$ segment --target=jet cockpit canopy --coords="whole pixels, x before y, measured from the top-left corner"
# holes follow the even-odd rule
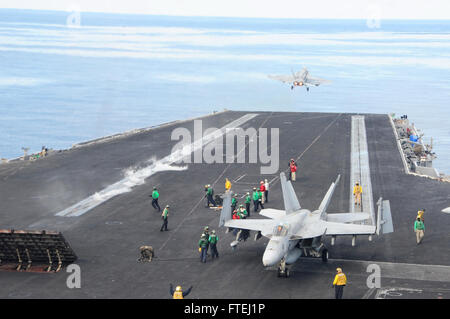
[[[274,236],[287,236],[288,232],[288,225],[283,224],[279,224],[274,228],[273,233]]]

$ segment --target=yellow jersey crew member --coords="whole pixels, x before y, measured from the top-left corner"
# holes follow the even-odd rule
[[[424,221],[424,217],[425,209],[421,209],[423,210],[419,210],[417,214],[417,218],[415,219],[420,219],[423,223]]]
[[[227,179],[229,178],[226,178],[225,188],[227,192],[228,191],[230,190],[232,185],[231,186],[231,182]]]
[[[336,275],[333,283],[333,287],[335,287],[335,299],[342,299],[343,293],[344,288],[347,282],[347,279],[341,268],[337,268],[336,270],[337,274]]]
[[[357,181],[356,184],[353,189],[353,193],[355,202],[355,206],[357,205],[361,206],[361,202],[362,188]]]
[[[173,299],[183,299],[191,292],[192,288],[192,286],[187,290],[184,293],[181,286],[177,286],[174,292],[173,287],[173,286],[174,285],[170,284],[170,294],[172,295]]]

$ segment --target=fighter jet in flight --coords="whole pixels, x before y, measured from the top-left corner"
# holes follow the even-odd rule
[[[352,223],[372,219],[369,213],[360,212],[356,213],[339,213],[331,214],[327,213],[327,208],[331,200],[332,195],[340,178],[340,174],[330,187],[317,210],[312,212],[306,209],[302,209],[290,181],[286,180],[285,174],[281,172],[280,179],[282,188],[285,210],[269,209],[262,209],[259,214],[270,219],[231,219],[231,190],[226,193],[218,227],[224,226],[238,231],[235,241],[230,244],[234,249],[241,240],[240,236],[244,233],[249,237],[249,231],[256,231],[255,241],[263,236],[269,238],[262,260],[264,266],[278,266],[278,276],[289,277],[289,270],[286,265],[292,264],[302,256],[322,258],[325,263],[328,259],[328,251],[324,245],[323,240],[325,236],[332,236],[331,244],[334,245],[336,236],[347,235],[353,235],[352,246],[357,235],[370,235],[393,232],[393,226],[388,201],[379,201],[377,225],[356,224]]]
[[[304,67],[302,70],[295,73],[292,70],[292,75],[268,75],[269,78],[280,81],[284,83],[287,83],[291,84],[291,91],[297,86],[304,86],[308,92],[310,86],[318,86],[325,83],[330,83],[330,81],[328,80],[318,78],[314,78],[310,76],[309,71]]]

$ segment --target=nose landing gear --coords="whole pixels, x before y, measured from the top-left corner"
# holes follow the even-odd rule
[[[290,275],[289,269],[286,267],[286,263],[284,258],[283,258],[278,267],[277,272],[277,277],[283,277],[288,278]]]

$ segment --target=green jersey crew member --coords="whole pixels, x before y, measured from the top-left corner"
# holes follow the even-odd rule
[[[246,210],[248,214],[248,217],[250,217],[250,207],[251,199],[250,194],[248,191],[246,194],[245,200]]]
[[[207,207],[209,207],[210,202],[214,208],[216,205],[216,204],[213,198],[214,192],[213,188],[208,184],[209,185],[205,185],[206,191],[207,203]]]
[[[234,211],[236,209],[237,205],[237,194],[234,194],[232,199],[231,204],[232,211]]]
[[[254,187],[253,190],[252,198],[253,200],[254,208],[254,212],[257,212],[258,211],[259,203],[259,195],[256,189],[256,187]]]
[[[216,256],[218,259],[219,255],[217,249],[217,243],[219,239],[215,232],[215,230],[214,229],[209,237],[209,242],[211,250],[211,257],[214,259]]]
[[[152,205],[155,210],[158,208],[159,213],[161,211],[160,207],[158,203],[159,194],[156,187],[154,187],[153,190],[152,194],[150,195],[152,198]]]
[[[209,243],[208,240],[208,239],[205,234],[202,234],[198,244],[200,253],[200,259],[202,263],[206,263],[207,252]]]
[[[425,226],[424,223],[421,218],[418,217],[414,224],[414,230],[416,233],[416,237],[417,245],[418,245],[422,242],[424,235]]]

